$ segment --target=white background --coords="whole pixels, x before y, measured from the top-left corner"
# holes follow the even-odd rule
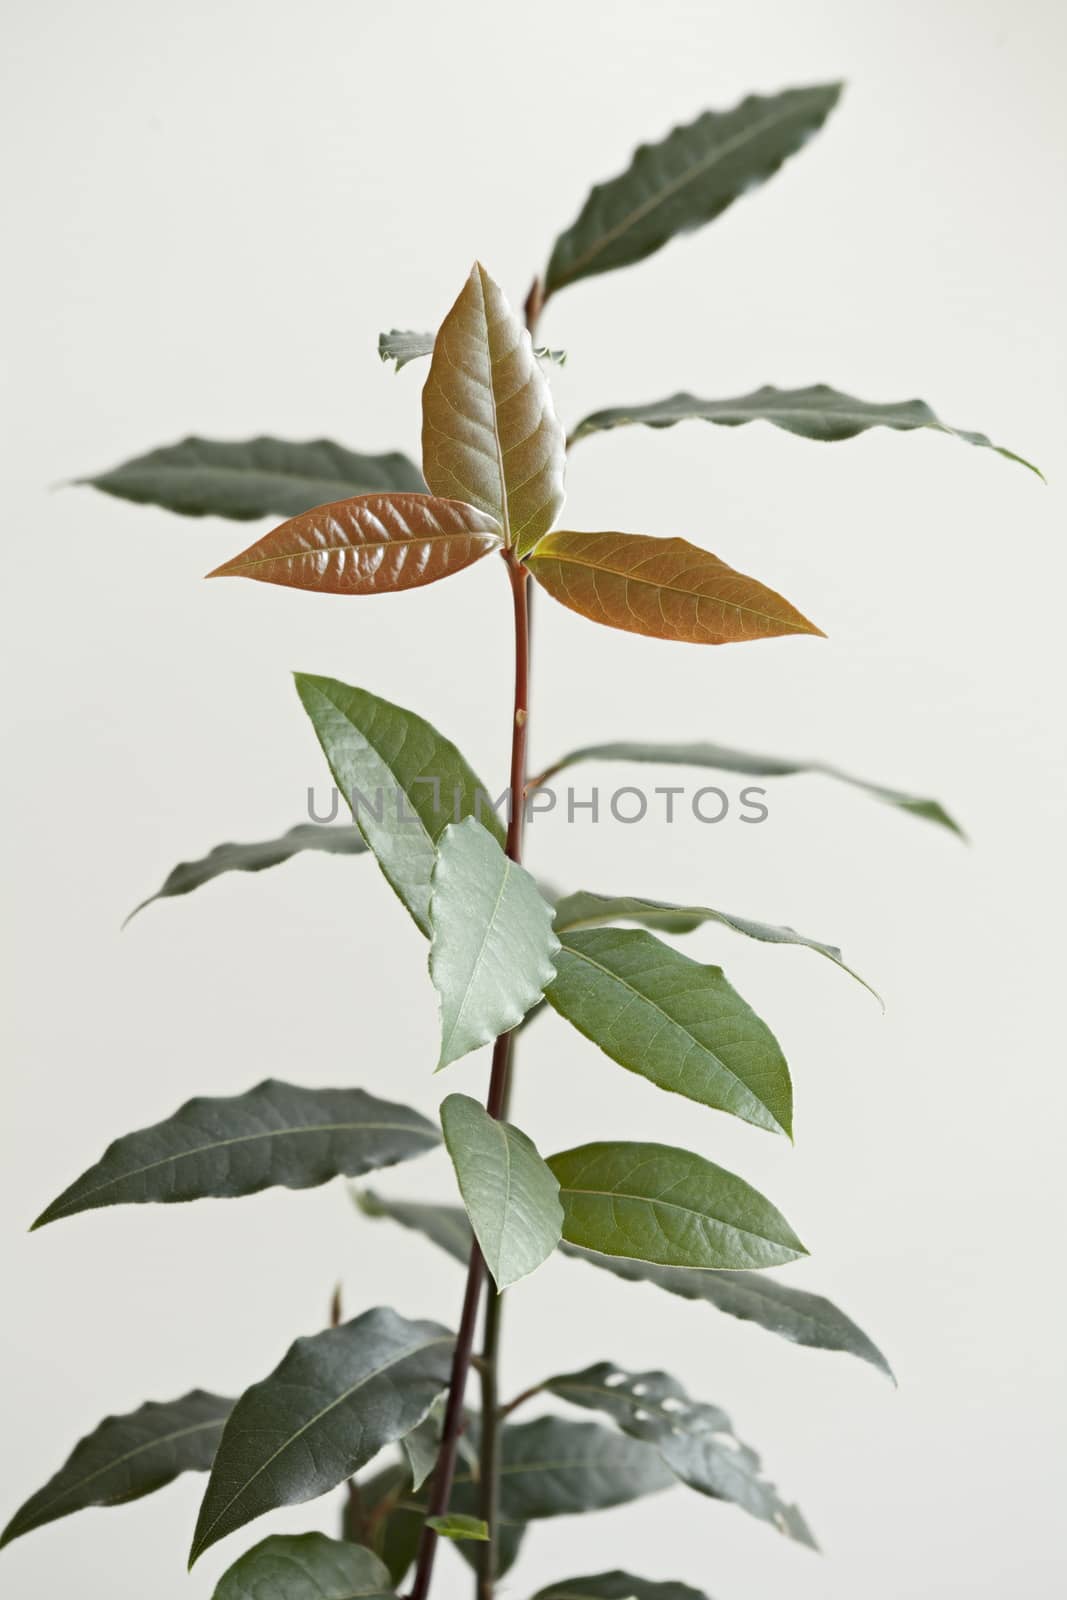
[[[550,307],[543,336],[571,353],[555,384],[564,416],[689,388],[710,397],[823,380],[872,398],[926,397],[952,424],[982,430],[1043,464],[1052,483],[945,437],[880,434],[825,447],[761,427],[618,433],[584,442],[571,461],[568,523],[687,536],[779,588],[830,634],[715,652],[641,641],[538,606],[533,760],[601,738],[702,738],[827,760],[945,801],[974,845],[820,779],[778,782],[763,827],[544,822],[531,831],[531,862],[560,885],[698,899],[833,939],[888,998],[888,1015],[825,962],[703,931],[686,946],[726,970],[784,1040],[798,1085],[796,1149],[629,1077],[551,1017],[529,1036],[515,1115],[546,1150],[598,1136],[677,1139],[741,1171],[780,1203],[814,1253],[787,1281],[833,1294],[889,1352],[900,1390],[851,1358],[801,1350],[714,1312],[559,1261],[509,1295],[505,1389],[599,1358],[669,1367],[701,1397],[723,1403],[818,1531],[826,1557],[811,1556],[739,1512],[684,1492],[536,1529],[505,1592],[523,1598],[553,1577],[612,1566],[689,1581],[720,1600],[1051,1597],[1062,1592],[1062,1033],[1063,157],[1064,10],[1052,0],[540,4],[141,3],[40,1],[8,19],[4,72],[8,468],[4,494],[7,1060],[2,1202],[3,1515],[48,1476],[99,1416],[199,1385],[234,1393],[272,1368],[294,1335],[318,1329],[338,1275],[351,1313],[383,1301],[410,1315],[457,1316],[462,1275],[417,1238],[356,1219],[340,1183],[308,1194],[87,1214],[28,1238],[30,1218],[118,1133],[160,1119],[192,1093],[236,1093],[270,1073],[308,1085],[360,1084],[431,1110],[445,1089],[483,1090],[483,1056],[431,1079],[436,1019],[422,942],[370,862],[310,858],[152,908],[120,938],[120,917],[180,859],[290,826],[326,770],[287,677],[292,668],[337,675],[417,708],[456,738],[491,784],[504,784],[509,694],[507,584],[489,560],[446,586],[362,604],[199,578],[257,531],[186,520],[54,484],[182,436],[330,435],[361,449],[416,448],[421,374],[378,365],[378,330],[437,322],[478,253],[518,300],[593,181],[619,170],[636,142],[748,92],[845,76],[848,93],[825,132],[761,192],[641,266],[575,286]],[[271,1518],[183,1572],[201,1482],[189,1478],[134,1507],[73,1516],[0,1556],[0,1583],[11,1596],[205,1600],[223,1567],[263,1532],[333,1525],[333,1500]],[[449,1194],[444,1158],[383,1176],[390,1193]],[[468,1578],[446,1553],[440,1595],[467,1594]],[[633,771],[585,768],[574,779],[612,789]]]

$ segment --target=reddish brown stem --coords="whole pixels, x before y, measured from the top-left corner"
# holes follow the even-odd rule
[[[472,1247],[460,1324],[453,1359],[441,1443],[427,1506],[427,1518],[442,1516],[448,1511],[454,1479],[458,1442],[462,1431],[465,1394],[471,1367],[478,1311],[487,1275],[483,1256],[476,1242]],[[511,584],[514,613],[515,673],[511,747],[509,814],[505,852],[514,862],[520,862],[523,832],[529,688],[529,655],[528,572],[509,549],[503,552]],[[486,1109],[496,1119],[502,1115],[506,1101],[512,1036],[509,1032],[495,1041]],[[410,1600],[427,1600],[432,1577],[438,1541],[436,1532],[424,1523],[420,1539]],[[482,1423],[493,1430],[496,1418],[491,1416]],[[491,1565],[488,1580],[491,1593]]]

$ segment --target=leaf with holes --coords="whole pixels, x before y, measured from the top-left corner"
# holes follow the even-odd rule
[[[782,1215],[765,1197],[737,1176],[691,1152],[659,1144],[631,1142],[597,1142],[548,1157],[548,1164],[558,1180],[564,1212],[563,1237],[570,1243],[608,1255],[688,1268],[748,1270],[779,1265],[808,1253]]]
[[[218,516],[240,521],[254,520],[272,515],[294,516],[314,506],[354,495],[387,492],[421,492],[426,486],[411,459],[396,451],[373,456],[357,453],[325,439],[297,443],[264,436],[234,443],[190,437],[175,445],[155,449],[106,472],[76,481],[117,497],[143,504],[152,504],[188,516]]]
[[[720,967],[699,964],[645,931],[603,928],[564,933],[555,960],[557,975],[545,994],[553,1008],[615,1061],[666,1090],[739,1117],[757,1127],[791,1135],[792,1090],[787,1063],[773,1034],[726,980]]]
[[[247,1196],[278,1185],[297,1190],[319,1185],[339,1175],[354,1177],[420,1155],[441,1143],[436,1128],[418,1112],[355,1089],[313,1090],[269,1079],[243,1095],[189,1100],[171,1118],[117,1139],[100,1159],[48,1206],[34,1224],[35,1228],[85,1210],[119,1204],[184,1202],[202,1198]]]
[[[692,419],[732,427],[762,420],[800,437],[825,442],[845,441],[878,426],[901,432],[927,430],[957,438],[972,445],[988,448],[1042,476],[1038,467],[1010,450],[993,444],[985,434],[956,429],[943,423],[923,400],[884,403],[864,401],[821,384],[786,391],[768,385],[736,399],[713,402],[682,392],[661,401],[601,410],[582,419],[571,436],[572,444],[590,434],[638,424],[662,429]]]
[[[375,1554],[357,1544],[331,1539],[318,1532],[301,1535],[268,1537],[237,1560],[218,1582],[211,1600],[396,1600],[389,1572]]]
[[[718,645],[795,634],[823,634],[783,597],[756,580],[735,570],[715,556],[682,539],[611,532],[578,532],[559,530],[543,539],[527,563],[536,580],[560,603],[592,621],[646,636],[687,643]]]
[[[487,792],[454,745],[419,715],[363,690],[332,679],[297,673],[296,686],[342,795],[353,810],[353,818],[388,880],[424,935],[430,933],[430,886],[440,838],[450,821],[476,816],[502,844],[504,834]]]
[[[198,1389],[170,1403],[148,1402],[130,1414],[107,1417],[94,1431],[79,1442],[63,1467],[14,1514],[0,1537],[0,1547],[41,1526],[88,1507],[125,1504],[160,1489],[186,1471],[208,1472],[234,1401]]]
[[[505,542],[523,556],[555,522],[564,500],[564,434],[554,412],[548,382],[534,354],[530,338],[494,280],[478,262],[438,332],[423,397],[423,471],[433,493],[464,500],[491,516],[503,527]]]
[[[454,1336],[436,1322],[406,1320],[387,1308],[376,1308],[345,1324],[295,1342],[274,1372],[244,1393],[234,1407],[222,1437],[202,1503],[190,1555],[190,1566],[212,1545],[267,1511],[317,1498],[354,1475],[386,1445],[401,1438],[422,1420],[448,1384]]]
[[[825,776],[858,788],[886,804],[944,827],[963,838],[963,832],[939,802],[858,778],[833,765],[817,760],[804,760],[761,755],[706,742],[618,741],[582,747],[567,753],[535,781],[541,782],[577,764],[589,761],[629,762],[704,767],[756,777],[777,778],[809,773]]]
[[[814,1544],[798,1509],[783,1502],[776,1489],[761,1474],[759,1456],[736,1438],[728,1417],[719,1407],[692,1401],[678,1381],[663,1371],[632,1373],[612,1363],[600,1362],[580,1371],[550,1378],[543,1387],[550,1393],[571,1404],[607,1414],[626,1433],[656,1447],[669,1468],[688,1486],[715,1499],[729,1501],[800,1542]]]
[[[536,1269],[552,1254],[560,1240],[563,1216],[558,1182],[527,1136],[511,1123],[496,1120],[473,1098],[453,1093],[441,1105],[442,1128],[464,1203],[487,1265],[499,1292]]]
[[[553,913],[528,872],[507,857],[496,839],[472,816],[447,827],[441,837],[432,877],[430,974],[440,1001],[442,1035],[438,1070],[515,1027],[540,998],[555,975],[553,956],[560,945],[552,927]]]
[[[579,279],[641,261],[675,237],[712,221],[743,194],[767,180],[819,130],[840,98],[840,83],[789,90],[774,96],[750,96],[727,112],[707,111],[690,124],[677,127],[663,141],[638,148],[626,172],[593,188],[575,222],[555,242],[544,280],[546,297]]]
[[[500,526],[482,511],[457,501],[419,494],[374,494],[342,500],[314,508],[283,523],[235,557],[209,573],[209,577],[240,577],[327,594],[357,596],[397,592],[430,584],[466,568],[502,545]]]

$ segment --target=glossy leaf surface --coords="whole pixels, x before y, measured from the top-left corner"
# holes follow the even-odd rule
[[[127,923],[142,910],[156,900],[187,894],[229,871],[257,872],[283,863],[295,855],[307,851],[346,855],[366,853],[368,847],[355,826],[327,826],[310,822],[296,825],[278,838],[248,843],[226,843],[216,846],[202,858],[175,866],[159,889],[136,906],[125,919]]]
[[[397,372],[412,361],[433,355],[435,336],[432,332],[394,329],[379,335],[378,346],[379,357],[383,362],[394,361]],[[535,345],[533,354],[540,360],[550,361],[558,365],[566,365],[567,351]]]
[[[576,221],[556,240],[546,272],[545,296],[584,277],[622,267],[648,257],[675,236],[693,230],[717,217],[735,200],[773,175],[822,125],[840,97],[841,85],[829,84],[790,90],[772,97],[750,96],[727,112],[707,111],[690,124],[677,127],[661,142],[639,146],[626,172],[592,189]]]
[[[396,592],[431,584],[469,566],[502,544],[498,523],[476,508],[459,502],[421,494],[373,494],[337,501],[305,512],[280,525],[237,556],[209,573],[209,577],[240,577],[322,593],[357,596]]]
[[[737,1116],[755,1126],[789,1135],[792,1127],[792,1089],[787,1065],[774,1035],[725,979],[721,967],[701,965],[645,931],[605,928],[564,934],[555,961],[558,975],[545,994],[554,1009],[619,1064],[673,1093]]]
[[[605,1254],[678,1267],[746,1270],[780,1265],[808,1253],[784,1218],[767,1199],[740,1178],[691,1152],[658,1144],[639,1142],[596,1142],[551,1156],[547,1161],[559,1181],[564,1214],[563,1236],[568,1242]]]
[[[602,896],[588,891],[578,891],[557,901],[555,915],[556,932],[563,935],[622,921],[634,922],[669,933],[686,933],[711,920],[759,942],[795,945],[813,950],[833,962],[868,989],[869,985],[844,963],[840,948],[803,936],[788,926],[773,925],[734,916],[712,908],[656,901],[635,897]]]
[[[268,1537],[236,1561],[220,1579],[212,1600],[396,1600],[388,1570],[375,1554],[358,1544],[332,1539],[318,1532],[301,1535]]]
[[[501,843],[504,833],[486,792],[455,746],[419,715],[361,689],[327,678],[296,674],[296,687],[326,756],[338,788],[352,808],[354,819],[385,875],[423,933],[430,933],[430,888],[439,839],[450,822],[475,814]]]
[[[625,1433],[655,1446],[670,1469],[688,1486],[711,1497],[731,1502],[803,1543],[813,1542],[797,1509],[783,1502],[775,1488],[761,1474],[759,1456],[737,1440],[727,1415],[717,1406],[692,1401],[680,1383],[664,1371],[631,1373],[611,1362],[599,1362],[583,1370],[549,1379],[544,1388],[568,1403],[607,1414]]]
[[[0,1546],[46,1524],[88,1507],[126,1504],[167,1485],[185,1471],[206,1472],[210,1467],[234,1401],[198,1390],[168,1403],[148,1402],[130,1414],[108,1417],[78,1444],[63,1467],[15,1513],[0,1537]]]
[[[579,1260],[633,1283],[646,1283],[689,1300],[704,1302],[725,1314],[760,1327],[799,1346],[849,1354],[872,1365],[894,1381],[892,1370],[884,1354],[854,1321],[827,1298],[787,1284],[764,1272],[686,1269],[607,1255],[563,1242],[559,1248],[566,1257]],[[465,1214],[460,1208],[398,1201],[383,1201],[365,1193],[361,1200],[367,1216],[386,1217],[420,1233],[459,1262],[466,1265],[472,1239]]]
[[[475,1099],[456,1093],[446,1098],[441,1107],[442,1127],[467,1212],[489,1270],[500,1292],[535,1269],[554,1251],[561,1237],[563,1215],[557,1180],[527,1136],[511,1123],[495,1120]]]
[[[553,930],[553,913],[530,874],[506,856],[499,843],[474,817],[444,828],[432,876],[430,974],[440,1000],[442,1036],[438,1070],[513,1028],[539,999],[556,972],[552,960],[560,944]]]
[[[686,540],[613,532],[576,532],[560,530],[543,539],[527,563],[535,578],[557,601],[593,621],[622,630],[673,641],[713,645],[793,634],[821,635],[821,631],[779,594]]]
[[[254,1194],[273,1186],[302,1189],[322,1184],[339,1175],[354,1177],[422,1154],[441,1143],[436,1127],[418,1112],[357,1090],[311,1090],[269,1079],[241,1096],[192,1099],[167,1120],[120,1138],[40,1215],[35,1227],[94,1208],[118,1204],[189,1201],[207,1197],[234,1197]]]
[[[704,767],[756,777],[787,777],[806,773],[822,775],[855,787],[896,808],[944,827],[962,837],[962,829],[936,800],[924,798],[858,778],[833,765],[817,760],[806,760],[763,755],[706,742],[615,741],[581,748],[568,753],[548,769],[551,775],[580,763],[590,761],[612,761]]]
[[[267,1511],[313,1499],[348,1479],[369,1462],[383,1446],[399,1439],[420,1422],[448,1383],[453,1336],[436,1322],[406,1320],[388,1308],[376,1308],[345,1324],[295,1342],[272,1374],[246,1391],[237,1402],[224,1431],[200,1511],[190,1557],[190,1565],[211,1545]]]
[[[215,515],[242,522],[272,515],[293,516],[314,506],[351,496],[379,492],[420,492],[426,487],[415,464],[398,451],[371,456],[354,452],[325,439],[297,443],[264,436],[236,442],[192,438],[147,453],[106,472],[78,481],[135,503],[153,504],[187,516]]]
[[[976,446],[985,447],[1042,475],[1034,465],[1010,450],[993,444],[985,434],[953,428],[943,423],[923,400],[884,403],[863,401],[822,384],[792,390],[784,390],[768,385],[736,399],[718,401],[704,400],[683,391],[658,402],[603,409],[584,418],[571,435],[572,443],[592,433],[638,424],[662,429],[692,419],[733,427],[761,420],[801,437],[824,442],[844,441],[877,426],[899,431],[930,430],[954,437]]]
[[[684,1583],[672,1581],[652,1581],[618,1569],[594,1575],[565,1579],[551,1584],[539,1591],[533,1600],[710,1600],[709,1596]]]
[[[496,283],[478,263],[438,332],[423,397],[422,468],[432,492],[467,502],[492,516],[502,527],[506,543],[523,555],[552,526],[564,502],[564,433],[554,411],[548,382],[532,350],[530,337]]]

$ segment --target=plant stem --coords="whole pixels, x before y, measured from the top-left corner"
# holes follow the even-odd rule
[[[445,1515],[449,1508],[480,1300],[487,1275],[483,1256],[476,1242],[472,1247],[460,1324],[453,1359],[441,1443],[427,1507],[427,1518]],[[510,860],[521,861],[528,725],[529,659],[528,571],[509,549],[503,552],[512,590],[514,617],[515,675],[511,743],[509,817],[505,849]],[[512,1034],[507,1032],[495,1041],[486,1109],[493,1118],[501,1118],[506,1106]],[[438,1534],[424,1523],[420,1539],[410,1600],[428,1600],[438,1542]],[[482,1368],[483,1395],[487,1380],[495,1386],[496,1341],[499,1328],[499,1301],[489,1284],[490,1298],[486,1316],[486,1343],[489,1354]],[[487,1431],[494,1437],[492,1479],[496,1479],[495,1457],[496,1401],[483,1417],[483,1453]],[[492,1560],[479,1584],[479,1595],[492,1596]],[[495,1499],[492,1483],[488,1492]],[[497,1332],[490,1336],[495,1322]]]

